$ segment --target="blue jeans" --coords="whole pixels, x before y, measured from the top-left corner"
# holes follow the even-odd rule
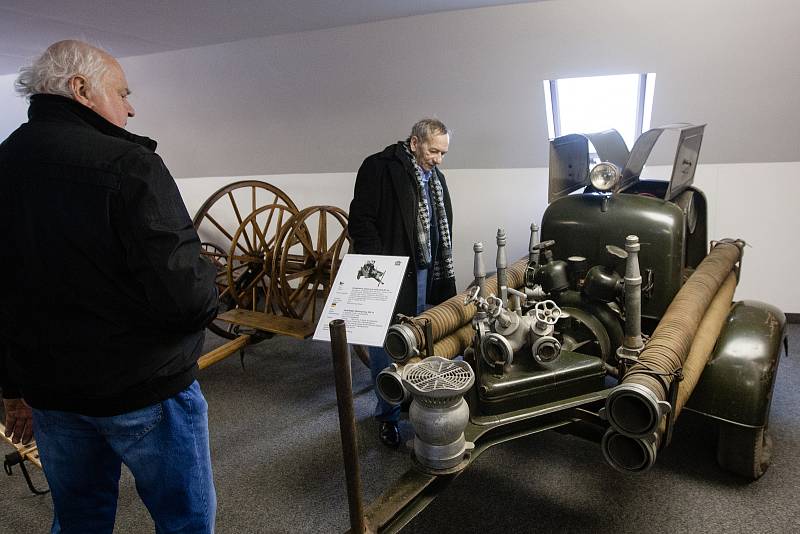
[[[206,402],[196,380],[189,388],[162,402],[124,414],[108,417],[92,417],[54,410],[33,410],[34,431],[44,472],[50,488],[54,505],[53,533],[111,533],[114,528],[121,464],[125,464],[133,474],[138,493],[154,521],[156,533],[210,533],[214,530],[216,498],[211,469]]]
[[[370,360],[370,368],[373,384],[376,384],[376,380],[377,376],[380,372],[391,364],[391,358],[383,347],[368,347],[368,351]],[[375,393],[377,400],[374,412],[374,417],[379,421],[389,421],[396,422],[400,419],[401,406],[387,403],[379,394],[375,386]],[[416,314],[419,315],[426,309],[428,269],[417,271],[417,299]]]

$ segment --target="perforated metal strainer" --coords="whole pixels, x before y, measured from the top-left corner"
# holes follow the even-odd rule
[[[474,374],[470,366],[462,361],[454,361],[436,356],[431,356],[409,369],[404,374],[403,381],[414,397],[419,395],[423,397],[434,398],[452,397],[465,394],[474,383]]]

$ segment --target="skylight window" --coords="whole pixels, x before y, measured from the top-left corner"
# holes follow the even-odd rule
[[[558,79],[544,81],[544,87],[549,137],[553,138],[572,133],[592,133],[614,128],[622,135],[629,149],[641,133],[649,129],[656,73],[646,73]]]

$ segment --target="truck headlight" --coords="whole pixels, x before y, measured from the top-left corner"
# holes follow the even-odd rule
[[[590,181],[593,187],[599,191],[609,191],[615,188],[619,182],[620,178],[620,171],[618,167],[612,163],[608,162],[602,162],[595,165],[590,172]]]

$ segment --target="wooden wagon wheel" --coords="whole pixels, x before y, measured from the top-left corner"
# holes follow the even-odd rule
[[[286,193],[274,186],[265,182],[254,180],[246,180],[232,183],[221,188],[210,196],[199,209],[193,219],[193,223],[202,243],[213,244],[214,249],[204,248],[203,252],[217,267],[217,281],[220,294],[219,311],[223,312],[237,306],[228,286],[227,269],[227,262],[220,259],[218,251],[224,251],[226,258],[233,241],[233,235],[236,229],[241,226],[246,215],[265,205],[284,205],[297,212],[296,206]],[[226,322],[214,321],[207,327],[216,334],[229,339],[236,337]]]
[[[227,256],[226,273],[228,292],[238,307],[266,313],[281,313],[274,291],[273,272],[275,262],[273,258],[276,250],[276,244],[279,233],[284,224],[298,213],[294,208],[278,204],[268,204],[257,209],[245,218],[232,237],[232,243]]]
[[[347,234],[347,213],[339,208],[331,206],[314,206],[303,210],[293,217],[283,226],[278,240],[280,253],[273,255],[276,290],[280,298],[279,304],[285,315],[315,323],[318,319],[343,257],[349,250],[350,240]]]

